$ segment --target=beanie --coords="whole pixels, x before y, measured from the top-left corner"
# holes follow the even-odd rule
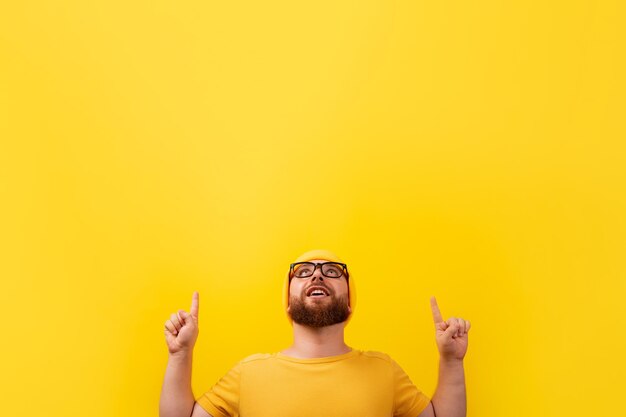
[[[316,249],[303,253],[292,263],[309,261],[315,259],[321,259],[327,261],[345,263],[336,255],[330,251],[322,249]],[[349,305],[351,310],[350,314],[344,324],[347,325],[354,313],[356,298],[355,286],[353,276],[348,269],[348,277],[347,275],[349,298]],[[289,276],[289,271],[288,269],[283,288],[283,306],[287,315],[289,322],[294,325],[288,312],[286,311],[289,305],[289,287],[290,283]]]

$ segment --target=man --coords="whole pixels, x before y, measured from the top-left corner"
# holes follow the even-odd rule
[[[399,365],[385,353],[352,349],[344,343],[344,328],[353,314],[356,298],[354,277],[349,274],[347,266],[334,253],[324,250],[313,250],[303,254],[291,265],[284,284],[284,304],[293,329],[293,344],[279,353],[250,355],[239,362],[208,391],[195,400],[191,388],[191,369],[193,348],[198,334],[198,292],[194,293],[190,313],[180,310],[164,323],[169,356],[160,402],[160,417],[306,417],[311,416],[340,417],[464,417],[467,413],[463,361],[466,352],[470,322],[459,318],[443,320],[433,296],[431,303],[436,332],[436,341],[440,354],[438,387],[431,400],[415,386]]]

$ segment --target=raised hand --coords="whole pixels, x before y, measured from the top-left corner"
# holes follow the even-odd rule
[[[430,298],[431,306],[436,332],[436,343],[442,360],[463,360],[467,350],[468,342],[468,334],[471,324],[468,320],[452,317],[445,321],[443,319],[434,296]]]
[[[171,317],[165,323],[165,335],[168,348],[170,354],[191,353],[197,339],[199,330],[198,325],[199,297],[199,292],[194,292],[192,298],[191,308],[189,313],[181,309],[176,313],[172,313]]]

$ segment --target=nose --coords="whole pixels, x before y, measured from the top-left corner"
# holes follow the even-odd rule
[[[322,274],[321,267],[317,267],[317,264],[316,267],[311,279],[312,282],[315,282],[315,280],[319,280],[319,281],[323,282],[323,278],[324,278]]]

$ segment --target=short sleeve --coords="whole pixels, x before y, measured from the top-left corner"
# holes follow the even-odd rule
[[[404,371],[396,362],[392,360],[394,387],[394,404],[393,417],[416,417],[427,407],[431,399],[415,386],[408,376]]]
[[[196,402],[210,414],[214,417],[234,417],[239,416],[239,405],[240,383],[241,371],[239,362],[221,378],[212,388],[197,399]]]

